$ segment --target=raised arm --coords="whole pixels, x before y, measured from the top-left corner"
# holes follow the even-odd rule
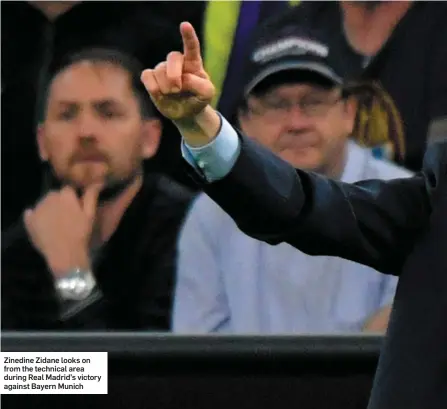
[[[208,105],[214,93],[214,88],[203,68],[198,39],[191,25],[183,22],[181,28],[185,53],[171,53],[165,62],[161,63],[153,70],[146,70],[141,77],[159,111],[176,124],[184,138],[184,154],[206,193],[226,211],[246,234],[272,244],[286,242],[309,254],[338,256],[368,265],[384,273],[398,274],[415,237],[423,233],[422,229],[431,211],[427,184],[430,178],[422,174],[410,179],[391,181],[367,181],[351,185],[330,180],[312,173],[296,170],[288,164],[263,147],[239,134]]]
[[[203,183],[204,191],[223,208],[246,234],[271,244],[286,242],[306,253],[313,255],[331,255],[341,257],[365,264],[385,273],[397,274],[416,236],[421,234],[430,211],[425,179],[422,175],[409,179],[389,181],[364,181],[352,185],[334,181],[313,173],[296,170],[269,151],[241,135],[240,153],[230,172],[223,178],[213,183]]]

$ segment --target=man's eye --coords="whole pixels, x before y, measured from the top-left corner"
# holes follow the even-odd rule
[[[64,111],[60,113],[59,112],[58,118],[62,120],[70,120],[74,118],[76,114],[77,113],[73,110],[67,110],[69,111]]]
[[[324,100],[316,98],[307,98],[309,99],[304,99],[301,101],[302,105],[307,106],[318,106],[324,104],[325,102]]]
[[[122,116],[119,112],[111,110],[107,110],[103,109],[105,110],[100,110],[100,114],[103,118],[108,119],[112,119],[117,118],[121,116]]]
[[[289,105],[290,106],[289,102],[282,100],[278,101],[269,101],[268,100],[267,105],[274,109],[288,109]]]

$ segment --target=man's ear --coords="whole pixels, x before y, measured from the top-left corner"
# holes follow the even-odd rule
[[[142,133],[143,131],[142,139],[143,137],[142,148],[142,154],[144,159],[149,159],[153,157],[157,153],[160,143],[162,131],[162,125],[160,120],[153,118],[144,121],[143,128]]]
[[[48,153],[46,143],[45,132],[45,128],[43,124],[41,124],[43,123],[39,124],[36,131],[36,135],[38,150],[39,156],[42,162],[43,161],[47,161],[49,156]]]
[[[245,129],[248,118],[248,110],[242,109],[243,108],[238,108],[237,113],[235,117],[236,125],[241,129]]]

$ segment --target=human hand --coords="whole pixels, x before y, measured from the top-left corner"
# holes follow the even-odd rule
[[[89,246],[96,214],[98,197],[101,189],[101,185],[93,185],[86,188],[82,198],[78,198],[74,189],[70,187],[65,187],[59,191],[50,192],[37,204],[35,208],[26,210],[24,215],[25,228],[32,243],[45,259],[49,268],[56,277],[61,277],[74,268],[78,267],[84,269],[90,269]]]
[[[174,51],[168,54],[166,61],[161,62],[153,69],[148,69],[143,72],[141,78],[155,105],[162,115],[175,122],[193,118],[199,114],[209,105],[215,94],[215,88],[204,68],[200,48],[200,42],[194,29],[190,23],[185,22],[180,25],[180,30],[183,42],[183,53]]]

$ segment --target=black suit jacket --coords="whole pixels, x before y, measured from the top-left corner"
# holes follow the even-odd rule
[[[427,149],[423,171],[412,179],[388,181],[373,180],[350,184],[329,180],[316,174],[297,170],[254,142],[240,136],[242,142],[241,153],[232,171],[223,180],[210,184],[202,183],[205,191],[213,199],[235,220],[241,230],[254,238],[273,244],[286,242],[310,255],[330,255],[343,257],[372,267],[384,273],[400,276],[388,332],[379,363],[369,409],[447,409],[447,140],[431,144]]]

